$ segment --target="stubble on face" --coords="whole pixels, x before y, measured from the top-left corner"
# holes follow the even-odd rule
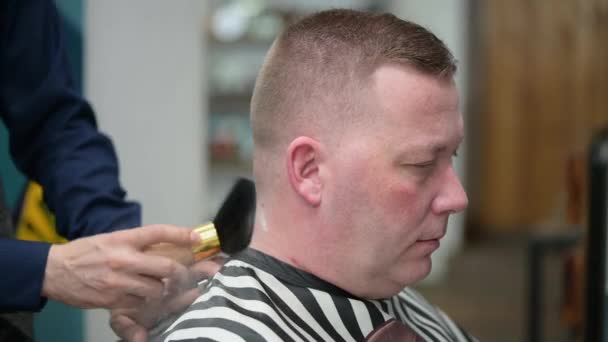
[[[441,177],[440,170],[446,162],[451,163],[451,155],[462,139],[462,120],[458,111],[458,97],[453,81],[437,79],[406,67],[389,65],[378,68],[373,78],[373,95],[377,104],[374,111],[368,115],[373,118],[366,127],[352,130],[347,137],[348,144],[343,144],[339,155],[334,158],[332,168],[341,172],[334,172],[335,182],[330,207],[335,229],[336,245],[347,247],[337,249],[336,261],[343,260],[344,276],[358,283],[349,285],[358,293],[370,297],[383,297],[423,278],[430,272],[431,264],[430,255],[437,248],[430,242],[421,240],[438,238],[444,235],[448,214],[432,212],[432,203],[439,190]]]

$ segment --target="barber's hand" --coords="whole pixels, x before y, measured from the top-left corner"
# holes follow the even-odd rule
[[[149,298],[161,298],[166,290],[163,279],[184,278],[188,273],[187,267],[166,257],[146,255],[141,251],[149,246],[161,242],[166,242],[188,247],[193,246],[201,239],[189,229],[166,225],[152,225],[83,238],[64,244],[52,246],[49,253],[42,290],[43,296],[80,308],[120,308],[141,306]]]
[[[175,278],[167,282],[167,293],[163,298],[157,299],[149,299],[139,307],[115,309],[111,311],[110,325],[116,334],[121,338],[127,341],[134,342],[146,342],[148,336],[147,331],[153,328],[161,321],[165,318],[173,314],[181,312],[191,305],[200,294],[196,284],[205,278],[209,278],[219,271],[225,260],[220,256],[200,261],[191,266],[187,277]]]

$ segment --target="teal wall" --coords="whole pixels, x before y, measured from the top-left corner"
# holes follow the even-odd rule
[[[13,208],[17,202],[17,200],[22,191],[26,181],[22,174],[18,171],[12,162],[9,154],[8,141],[8,136],[7,129],[1,120],[0,123],[0,174],[5,193],[5,197],[10,208]]]

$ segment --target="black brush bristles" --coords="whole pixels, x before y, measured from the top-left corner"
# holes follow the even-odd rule
[[[222,251],[228,254],[233,254],[246,248],[250,242],[253,229],[256,202],[255,197],[255,186],[252,181],[244,178],[239,178],[233,186],[217,213],[213,221],[217,231]]]

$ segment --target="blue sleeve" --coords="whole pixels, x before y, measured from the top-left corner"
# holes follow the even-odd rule
[[[10,153],[18,168],[28,177],[40,183],[44,190],[44,200],[54,214],[58,231],[62,236],[71,239],[140,225],[141,215],[139,204],[125,200],[125,192],[119,184],[117,158],[110,139],[97,130],[96,122],[90,105],[74,90],[63,45],[57,12],[51,0],[2,0],[0,6],[0,114],[9,131]],[[39,293],[49,246],[43,248],[39,244],[2,240],[0,244],[0,273],[9,279],[0,281],[0,308],[7,298],[16,303],[33,303],[40,300]],[[37,291],[37,295],[27,300],[23,299]]]
[[[45,298],[41,297],[41,293],[43,280],[50,244],[46,243],[14,240],[12,239],[0,239],[0,272],[2,272],[4,278],[0,283],[0,312],[13,311],[37,311],[41,309],[46,302]]]
[[[125,192],[119,184],[117,159],[111,141],[97,130],[96,122],[90,105],[74,90],[60,32],[58,15],[52,2],[47,0],[12,0],[2,20],[2,48],[0,66],[0,112],[8,128],[11,154],[17,166],[24,174],[40,183],[44,190],[46,203],[54,214],[59,232],[62,236],[70,239],[140,225],[140,209],[137,204],[125,201]]]

